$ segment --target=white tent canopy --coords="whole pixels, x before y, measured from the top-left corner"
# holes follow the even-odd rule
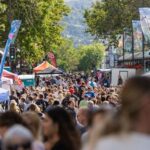
[[[9,100],[9,91],[2,88],[0,88],[0,102],[4,102]]]
[[[5,77],[2,77],[2,80],[3,84],[7,84],[12,85],[13,84],[13,80]]]
[[[98,71],[105,72],[110,72],[112,70],[110,69],[98,69]]]

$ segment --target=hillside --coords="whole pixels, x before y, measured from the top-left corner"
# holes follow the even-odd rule
[[[69,38],[73,39],[74,42],[76,46],[82,44],[88,44],[92,42],[93,41],[93,37],[88,33],[86,33],[86,29],[87,27],[85,23],[84,23],[85,21],[83,16],[84,12],[85,9],[90,7],[92,5],[92,1],[94,0],[65,0],[66,3],[72,10],[69,16],[65,17],[63,23],[65,24],[66,28],[64,32],[63,33],[64,36]]]

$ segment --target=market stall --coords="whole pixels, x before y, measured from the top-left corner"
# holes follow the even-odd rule
[[[40,71],[37,73],[38,75],[49,74],[63,74],[63,70],[62,72],[61,70],[57,68],[53,68],[49,67],[49,68],[44,69],[46,70]]]
[[[35,75],[31,74],[33,75],[19,75],[19,78],[23,83],[25,87],[31,86],[35,86]]]
[[[33,69],[33,72],[36,73],[37,73],[44,70],[48,68],[55,69],[56,69],[54,66],[50,64],[46,61],[44,61],[44,62]]]
[[[3,70],[3,72],[2,76],[6,78],[12,79],[13,81],[14,82],[19,85],[23,84],[22,83],[17,74],[15,74],[6,70]]]
[[[9,91],[5,89],[1,88],[0,89],[0,102],[4,102],[9,101]]]

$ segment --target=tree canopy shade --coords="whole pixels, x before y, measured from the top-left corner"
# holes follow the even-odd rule
[[[54,49],[60,45],[63,39],[61,35],[63,28],[60,23],[63,17],[69,13],[69,8],[65,5],[64,0],[10,0],[1,0],[0,3],[0,47],[4,47],[5,44],[7,39],[8,31],[9,33],[10,24],[13,19],[17,19],[22,20],[22,25],[19,33],[17,39],[17,45],[19,49],[20,47],[21,53],[20,52],[21,58],[22,58],[28,62],[29,63],[33,63],[37,62],[44,57],[45,53],[51,50],[52,49]]]
[[[87,72],[93,69],[94,69],[94,67],[100,66],[102,62],[102,60],[104,56],[105,48],[102,44],[96,43],[95,43],[88,45],[82,45],[76,48],[74,48],[73,43],[72,41],[67,39],[61,47],[57,51],[57,60],[58,66],[66,71],[74,71],[78,70],[81,71],[85,71]]]
[[[86,22],[88,26],[88,33],[89,31],[92,35],[96,35],[99,39],[99,37],[101,38],[106,37],[106,36],[115,41],[116,39],[116,35],[122,33],[125,27],[126,28],[131,28],[131,23],[133,19],[139,19],[139,10],[138,12],[139,7],[149,7],[150,5],[150,1],[148,0],[102,0],[101,2],[97,2],[93,4],[93,6],[89,9],[86,10],[84,16],[86,20]]]
[[[81,56],[79,62],[78,69],[82,71],[86,71],[87,72],[92,70],[96,67],[100,67],[101,64],[104,56],[105,48],[102,44],[97,43],[93,43],[93,44],[85,46],[81,46],[79,50],[79,52]]]
[[[76,48],[74,46],[73,41],[68,39],[64,39],[64,40],[60,47],[57,49],[56,54],[58,66],[66,71],[70,71],[77,70],[77,67],[79,63],[80,55]]]

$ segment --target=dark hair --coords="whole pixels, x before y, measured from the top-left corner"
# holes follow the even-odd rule
[[[44,97],[41,93],[39,96],[40,99],[43,99]]]
[[[110,101],[108,100],[112,97],[109,95],[106,97],[106,101]]]
[[[60,104],[59,101],[55,100],[53,104],[53,106],[58,106]]]
[[[22,125],[23,125],[23,126],[28,128],[27,124],[26,124],[22,118],[18,113],[7,111],[8,112],[1,113],[0,116],[0,127],[4,127],[4,126],[9,128],[10,127],[17,124]]]
[[[21,96],[21,95],[18,91],[16,94],[19,99]]]
[[[44,93],[44,99],[46,99],[48,95],[47,93]]]
[[[69,105],[74,101],[69,99],[68,101],[68,105]]]
[[[64,144],[67,149],[74,150],[79,150],[80,148],[80,137],[75,127],[75,124],[74,124],[72,119],[69,113],[64,109],[60,107],[58,107],[52,108],[54,107],[51,108],[46,112],[48,116],[52,119],[54,123],[57,123],[59,127],[59,131],[60,141]]]
[[[32,95],[37,97],[38,96],[37,93],[32,93],[34,94]]]
[[[29,101],[33,101],[33,98],[30,96],[28,97]]]
[[[25,102],[26,101],[25,98],[21,98],[21,101]]]
[[[11,95],[14,95],[16,93],[13,91],[11,91]]]
[[[107,99],[103,96],[101,98],[102,103],[103,102]]]

